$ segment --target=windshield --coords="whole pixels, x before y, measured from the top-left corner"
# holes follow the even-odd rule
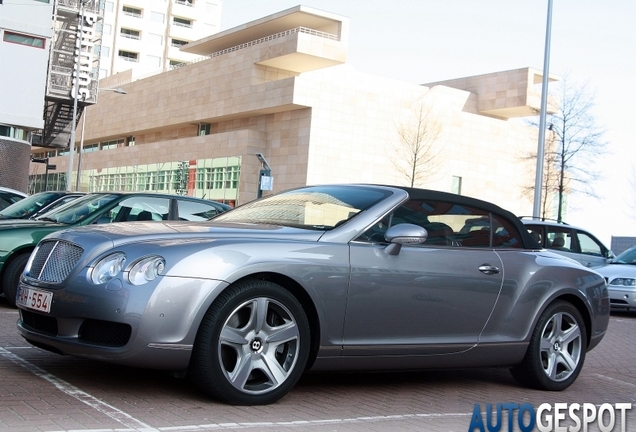
[[[80,221],[100,211],[111,202],[119,197],[119,195],[107,194],[91,194],[77,199],[45,214],[36,218],[38,220],[42,220],[51,221],[59,223],[72,224]]]
[[[8,219],[27,218],[39,211],[57,199],[61,195],[58,193],[42,192],[23,199],[7,207],[0,212],[0,219]]]
[[[320,230],[329,230],[347,221],[362,211],[366,210],[386,197],[391,192],[360,186],[317,186],[293,190],[248,203],[215,217],[214,222],[247,223],[260,223]]]
[[[627,264],[636,265],[636,247],[632,247],[618,255],[612,262],[616,264]]]

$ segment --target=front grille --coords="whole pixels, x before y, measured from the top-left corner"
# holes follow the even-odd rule
[[[39,314],[24,310],[20,310],[21,318],[24,326],[31,330],[32,330],[51,335],[57,335],[58,329],[57,320],[53,317],[41,315]]]
[[[131,327],[126,324],[97,320],[87,319],[82,323],[78,333],[78,339],[82,342],[111,347],[120,347],[126,345],[130,339],[131,331]]]
[[[59,283],[66,279],[73,269],[79,260],[83,252],[82,248],[74,244],[63,241],[42,241],[35,251],[32,262],[28,272],[29,277],[41,281],[55,283]]]

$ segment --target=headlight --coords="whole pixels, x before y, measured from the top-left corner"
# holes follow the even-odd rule
[[[102,284],[108,282],[119,274],[122,270],[126,261],[126,255],[121,252],[117,252],[103,258],[98,262],[94,266],[90,273],[90,281],[95,284]]]
[[[165,259],[159,256],[150,256],[140,260],[133,264],[129,271],[128,278],[130,283],[134,285],[142,285],[153,280],[162,274],[165,268]]]
[[[616,278],[612,280],[611,279],[610,285],[628,286],[633,287],[631,286],[636,286],[636,279],[632,278]]]

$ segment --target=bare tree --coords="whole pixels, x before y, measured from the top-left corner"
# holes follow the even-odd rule
[[[552,145],[546,144],[544,167],[544,177],[542,181],[544,199],[549,199],[548,195],[556,195],[557,204],[557,220],[561,221],[563,217],[563,210],[565,198],[568,193],[580,193],[595,197],[594,188],[595,181],[599,179],[600,175],[596,168],[598,159],[606,152],[606,143],[603,139],[604,131],[595,124],[595,119],[592,113],[594,105],[594,97],[587,92],[586,84],[578,86],[572,84],[566,76],[562,82],[558,92],[560,105],[556,112],[547,116],[547,122],[550,126],[549,138],[545,141],[554,140]],[[533,158],[536,162],[536,153]]]
[[[430,106],[420,100],[412,109],[410,117],[397,126],[399,142],[395,150],[395,155],[392,161],[395,168],[408,182],[412,187],[433,176],[439,171],[440,164],[439,157],[441,149],[434,145],[441,131],[441,124]]]

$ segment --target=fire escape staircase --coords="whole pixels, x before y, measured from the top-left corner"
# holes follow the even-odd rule
[[[76,128],[82,113],[85,107],[96,102],[97,79],[93,79],[91,85],[93,89],[91,98],[87,100],[78,99],[77,108],[76,124],[73,126],[73,77],[75,69],[75,52],[78,35],[79,13],[79,4],[77,0],[58,0],[54,16],[54,24],[55,28],[49,60],[44,112],[44,126],[40,147],[65,148],[69,147],[72,128]],[[84,9],[98,14],[99,1],[89,1]]]

